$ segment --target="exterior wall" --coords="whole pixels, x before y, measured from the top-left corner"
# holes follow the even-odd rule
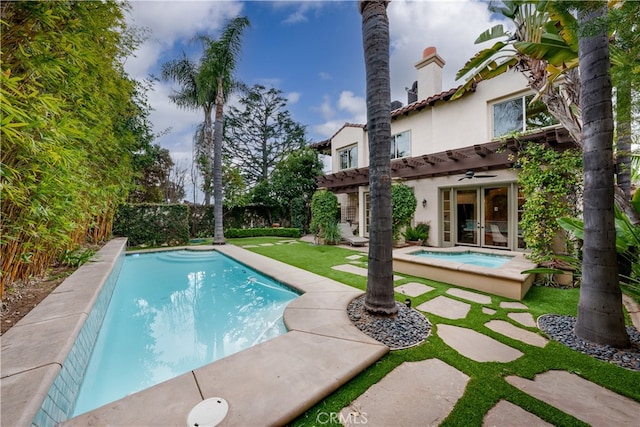
[[[440,102],[433,107],[433,137],[434,145],[431,152],[436,152],[470,146],[477,144],[482,144],[492,140],[492,112],[491,105],[497,101],[511,98],[529,92],[526,87],[527,83],[526,79],[521,73],[512,71],[490,80],[484,81],[479,84],[475,93],[468,94],[452,102]]]
[[[504,170],[500,171],[491,171],[491,174],[498,175],[494,178],[480,179],[474,179],[458,181],[460,175],[415,180],[404,182],[414,188],[414,193],[418,201],[418,204],[414,218],[414,223],[422,222],[426,222],[430,223],[430,231],[428,241],[428,245],[433,246],[444,246],[441,237],[442,232],[440,215],[442,210],[442,202],[440,199],[440,190],[444,188],[475,188],[480,185],[507,185],[517,181],[517,176],[516,172],[509,170]],[[422,200],[427,199],[427,204],[426,208],[422,208]],[[511,195],[513,199],[516,195]]]
[[[368,153],[364,150],[366,149],[365,138],[365,132],[361,127],[345,126],[332,137],[332,172],[334,173],[339,171],[339,157],[337,153],[340,149],[354,144],[358,144],[358,167],[364,167],[368,165]]]
[[[438,101],[432,106],[397,117],[391,121],[391,134],[395,135],[405,131],[411,131],[411,153],[412,157],[469,147],[478,144],[484,144],[492,140],[492,104],[529,93],[526,79],[521,73],[513,71],[478,84],[475,92],[469,93],[454,101]],[[440,196],[440,188],[472,188],[495,184],[509,185],[511,194],[509,200],[510,248],[515,249],[517,245],[514,235],[517,235],[517,202],[514,184],[517,180],[517,174],[509,170],[492,170],[491,175],[498,175],[494,178],[459,180],[462,173],[444,177],[429,178],[404,181],[413,188],[418,202],[413,223],[426,222],[430,223],[429,245],[442,247],[442,203]],[[367,167],[369,163],[368,143],[367,134],[362,127],[346,125],[331,138],[334,173],[339,171],[338,149],[358,143],[358,167]],[[365,223],[366,224],[365,198],[369,188],[363,184],[358,190],[358,220],[360,225],[359,234],[366,237]],[[421,206],[423,199],[427,201],[426,207]]]

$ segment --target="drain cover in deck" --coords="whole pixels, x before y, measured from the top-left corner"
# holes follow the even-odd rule
[[[229,408],[228,402],[224,399],[219,397],[213,397],[205,400],[196,405],[190,412],[187,419],[187,427],[213,427],[218,425],[226,416]]]

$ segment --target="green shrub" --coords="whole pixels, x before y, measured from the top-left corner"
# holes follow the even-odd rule
[[[393,184],[391,189],[392,205],[392,232],[394,240],[398,240],[400,234],[400,230],[405,226],[409,224],[415,213],[417,204],[417,200],[413,192],[413,188],[405,184]]]
[[[403,234],[406,241],[424,241],[428,239],[430,225],[426,223],[419,223],[414,227],[408,226]]]
[[[322,234],[324,229],[336,223],[336,218],[339,213],[339,210],[337,196],[332,192],[325,190],[319,190],[314,193],[311,204],[312,216],[310,231],[317,234]]]
[[[232,228],[225,231],[225,237],[228,238],[262,237],[269,236],[282,237],[299,238],[301,235],[301,230],[297,228],[250,228],[244,229]]]
[[[189,206],[181,204],[124,204],[118,207],[114,220],[113,235],[127,237],[129,246],[138,246],[142,245],[155,246],[167,245],[173,246],[186,244],[189,240]]]
[[[324,225],[323,232],[324,243],[328,245],[335,245],[339,243],[342,237],[337,223],[336,221]]]

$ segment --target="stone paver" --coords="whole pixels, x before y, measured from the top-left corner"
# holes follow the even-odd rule
[[[340,413],[340,418],[346,426],[359,426],[364,424],[374,426],[428,426],[440,424],[449,414],[463,393],[470,377],[436,358],[417,362],[404,362],[367,390]]]
[[[527,309],[529,308],[525,305],[519,302],[501,302],[500,305],[501,308],[514,309]]]
[[[470,310],[470,304],[465,303],[442,296],[439,296],[431,300],[425,302],[416,307],[417,310],[431,313],[443,317],[454,320],[457,319],[464,319]]]
[[[473,292],[460,289],[456,288],[451,288],[446,291],[447,294],[455,296],[472,302],[476,302],[482,304],[491,304],[491,297]]]
[[[530,313],[526,312],[519,312],[515,313],[508,313],[507,316],[513,320],[525,326],[530,327],[535,327],[537,326],[535,321],[533,317]]]
[[[506,336],[531,345],[543,348],[548,343],[547,339],[533,332],[525,330],[505,321],[499,320],[492,320],[484,324],[485,326],[494,331]]]
[[[496,313],[496,310],[490,308],[484,307],[483,306],[482,311],[484,314],[493,315]]]
[[[434,288],[430,286],[423,284],[415,282],[410,282],[395,288],[395,292],[396,292],[412,297],[416,297],[424,294],[433,290]]]
[[[564,371],[549,371],[544,373],[536,375],[533,381],[516,376],[510,376],[505,378],[507,382],[528,394],[553,406],[595,427],[624,426],[637,426],[640,415],[640,403],[620,395],[571,373]]]
[[[274,244],[270,243],[263,243],[259,244],[259,246],[274,246]]]
[[[331,267],[332,269],[345,272],[362,276],[367,278],[368,273],[367,269],[353,265],[349,264],[342,264],[344,265],[339,265]],[[393,281],[401,280],[404,278],[395,274],[393,277]]]
[[[488,411],[483,420],[483,427],[504,427],[521,426],[552,427],[553,425],[546,422],[535,415],[528,412],[520,407],[505,400],[500,400],[492,409]]]
[[[364,257],[363,256],[363,255],[354,254],[354,255],[347,256],[346,259],[353,260],[357,260]]]
[[[504,344],[476,331],[469,329],[440,323],[437,327],[437,332],[446,344],[453,348],[461,354],[466,357],[479,362],[488,362],[492,361],[503,362],[510,362],[520,357],[524,354],[518,350]]]
[[[246,248],[256,248],[260,246],[256,245],[244,245],[241,247]]]

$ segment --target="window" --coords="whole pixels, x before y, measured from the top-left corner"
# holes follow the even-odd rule
[[[339,170],[347,169],[352,168],[356,168],[358,163],[357,154],[357,145],[354,145],[338,150],[339,164]]]
[[[558,123],[548,111],[543,102],[539,101],[531,103],[533,95],[528,95],[498,103],[493,105],[493,137],[497,138],[513,132],[523,132],[534,129],[538,129]]]
[[[391,159],[400,158],[410,156],[411,152],[411,147],[410,134],[409,130],[395,135],[391,137]]]

